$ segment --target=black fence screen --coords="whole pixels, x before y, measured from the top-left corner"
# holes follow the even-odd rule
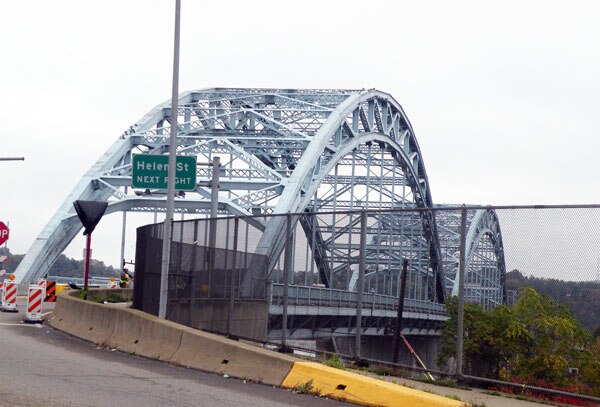
[[[203,233],[209,226],[210,220],[201,219],[174,223],[168,274],[167,319],[194,327],[216,332],[263,340],[266,336],[268,312],[267,258],[258,254],[240,251],[234,245],[222,244],[221,238],[215,248],[208,248],[207,233]],[[136,277],[133,302],[135,308],[158,316],[161,280],[162,248],[164,224],[154,224],[138,228],[136,248]],[[223,219],[215,222],[218,237],[232,232],[231,239],[237,239],[239,220]]]

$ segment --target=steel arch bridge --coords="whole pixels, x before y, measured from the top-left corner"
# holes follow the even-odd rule
[[[178,128],[177,154],[198,156],[198,162],[207,162],[217,156],[221,159],[219,202],[219,215],[242,215],[300,213],[306,211],[350,211],[363,208],[376,209],[433,208],[431,190],[422,155],[411,125],[402,108],[390,95],[377,90],[308,90],[211,88],[180,94],[177,115],[171,113],[170,100],[158,105],[122,134],[83,176],[35,241],[15,273],[18,281],[32,281],[47,273],[52,264],[82,228],[71,203],[76,200],[108,201],[107,213],[122,211],[146,212],[165,211],[165,191],[131,189],[132,156],[136,154],[167,155],[171,128],[176,120]],[[376,220],[377,230],[390,230],[396,223],[408,221],[402,232],[389,238],[373,237],[380,247],[387,246],[387,250],[376,249],[376,256],[386,258],[390,269],[398,268],[402,259],[393,250],[400,248],[404,257],[420,260],[413,272],[419,283],[429,288],[423,294],[432,301],[443,303],[448,276],[444,275],[444,256],[439,231],[433,211],[423,210],[409,220],[387,215]],[[343,258],[356,250],[352,237],[358,218],[351,219],[349,227],[337,228],[338,220],[334,217],[324,224],[303,223],[304,232],[315,248],[314,260],[320,262],[321,278],[326,285],[332,284]],[[177,213],[199,216],[209,216],[211,190],[204,186],[211,175],[209,167],[197,166],[199,183],[195,191],[177,195],[174,206]],[[258,225],[263,232],[256,251],[271,259],[271,271],[283,249],[283,217]],[[410,236],[410,245],[400,244],[401,236]],[[375,257],[375,248],[367,256]]]

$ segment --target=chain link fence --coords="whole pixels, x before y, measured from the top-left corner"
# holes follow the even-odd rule
[[[554,394],[566,397],[573,393],[597,398],[600,394],[600,250],[600,205],[551,207],[480,207],[448,206],[423,209],[369,210],[205,219],[174,222],[168,280],[167,318],[190,326],[233,336],[278,344],[283,347],[301,344],[317,351],[330,351],[352,359],[375,360],[482,380],[502,390],[514,389],[512,383],[554,390]],[[162,223],[138,228],[134,308],[158,314],[163,228]],[[216,233],[214,248],[210,244],[211,227]]]
[[[513,393],[533,396],[551,393],[550,399],[561,402],[574,402],[575,398],[568,393],[591,396],[591,405],[598,403],[600,395],[600,282],[600,207],[596,205],[529,207],[493,207],[502,241],[502,254],[505,264],[505,283],[506,297],[501,306],[488,307],[475,300],[470,294],[473,279],[482,278],[489,271],[479,266],[473,268],[471,264],[486,256],[477,253],[477,258],[470,258],[468,252],[469,232],[467,232],[466,268],[464,285],[463,332],[462,338],[452,332],[461,326],[453,316],[454,309],[460,314],[459,299],[447,301],[447,306],[450,319],[443,330],[438,361],[442,368],[469,377],[497,380],[509,383],[495,383],[495,388]],[[484,233],[490,228],[488,224],[479,226],[483,240],[477,245],[494,244],[492,234]],[[448,354],[461,355],[464,363],[453,364]],[[469,207],[465,212],[467,217],[479,209]],[[482,309],[472,307],[473,303],[483,305]],[[451,343],[456,339],[461,339],[457,345]]]

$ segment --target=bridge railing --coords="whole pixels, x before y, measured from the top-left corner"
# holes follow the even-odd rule
[[[342,307],[352,308],[356,308],[358,301],[358,296],[357,292],[320,287],[302,286],[292,285],[288,287],[288,306]],[[362,299],[363,307],[381,310],[397,310],[398,304],[398,298],[392,296],[382,295],[374,293],[364,293]],[[445,315],[447,308],[442,304],[413,299],[405,299],[404,304],[404,310],[408,312],[413,312],[428,313],[440,315]],[[271,305],[283,305],[284,297],[284,285],[279,283],[273,283],[271,291]]]
[[[65,284],[72,283],[83,286],[84,282],[84,278],[73,277],[55,276],[48,276],[47,280],[54,281],[58,284]],[[110,277],[89,277],[88,283],[92,285],[109,285]]]

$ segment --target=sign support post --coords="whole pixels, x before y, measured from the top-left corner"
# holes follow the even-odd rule
[[[86,237],[86,256],[85,261],[84,282],[84,290],[86,293],[88,289],[89,271],[90,260],[91,244],[91,233],[89,233]]]
[[[101,219],[105,212],[108,205],[108,202],[92,201],[84,201],[78,200],[73,203],[78,216],[84,227],[84,235],[87,237],[86,242],[86,249],[84,277],[84,291],[87,296],[89,273],[89,267],[91,251],[91,234]]]

